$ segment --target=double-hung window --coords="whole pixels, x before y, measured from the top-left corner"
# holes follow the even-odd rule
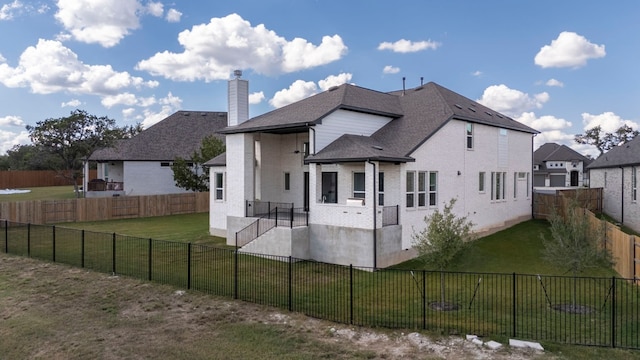
[[[378,205],[383,206],[384,206],[384,174],[383,172],[379,172],[378,177]]]
[[[353,198],[365,198],[365,173],[363,172],[354,172],[353,175]]]
[[[491,172],[491,200],[505,200],[506,176],[506,172]]]
[[[429,175],[429,205],[434,207],[437,203],[437,172],[430,172]]]
[[[484,172],[479,172],[478,185],[478,191],[482,193],[486,191],[485,188],[485,181],[486,173]]]
[[[406,206],[407,208],[411,208],[415,207],[415,177],[416,173],[413,171],[407,171],[406,176]]]
[[[473,123],[466,123],[466,147],[469,151],[470,150],[474,148],[473,133]]]
[[[284,189],[285,191],[289,191],[291,189],[290,178],[290,174],[289,172],[285,172],[284,175]]]
[[[224,173],[214,173],[215,198],[215,200],[224,200]]]
[[[427,176],[428,172],[427,172],[422,171],[418,172],[418,207],[422,207],[426,206],[427,182]]]

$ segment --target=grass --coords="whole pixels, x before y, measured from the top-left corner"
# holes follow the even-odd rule
[[[36,187],[23,189],[26,190],[32,190],[28,193],[14,194],[0,195],[0,202],[20,201],[43,200],[53,200],[72,199],[76,198],[73,186],[69,186]]]

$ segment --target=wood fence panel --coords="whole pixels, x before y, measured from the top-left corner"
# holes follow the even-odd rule
[[[581,207],[586,208],[596,213],[602,213],[603,194],[602,188],[580,188],[576,189],[557,190],[555,194],[547,194],[536,192],[533,193],[533,217],[536,219],[548,219],[555,209],[559,214],[563,214],[566,207],[570,199],[577,199]]]
[[[57,171],[49,170],[12,170],[10,171],[0,171],[0,188],[6,188],[10,189],[32,187],[57,186],[63,186],[72,185],[72,182],[60,175]],[[90,179],[97,177],[97,170],[89,170],[89,175]],[[78,180],[78,185],[82,185],[82,180]]]
[[[604,220],[600,219],[591,212],[587,210],[591,226],[605,226],[606,228],[604,243],[602,245],[609,249],[614,260],[614,270],[622,277],[626,279],[635,279],[640,273],[640,265],[636,256],[640,254],[639,244],[636,244],[636,237],[625,233],[619,227]]]

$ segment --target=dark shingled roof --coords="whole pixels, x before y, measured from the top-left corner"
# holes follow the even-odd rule
[[[226,166],[226,152],[225,152],[221,154],[208,161],[203,164],[205,166],[212,166],[210,167],[218,166]]]
[[[561,145],[554,143],[545,143],[536,150],[534,152],[534,164],[543,165],[545,161],[569,161],[576,160],[583,161],[584,164],[588,165],[591,161],[591,160],[565,145]]]
[[[606,153],[600,156],[589,165],[588,169],[604,168],[624,166],[640,166],[640,136],[636,136],[633,140],[615,147],[610,150]]]
[[[217,133],[227,125],[227,112],[179,111],[146,129],[132,138],[118,141],[114,147],[101,149],[93,153],[89,160],[98,161],[171,161],[177,156],[187,158],[200,147],[202,139],[207,136],[216,135],[219,139],[224,140],[224,136]]]
[[[330,163],[335,162],[337,158],[340,162],[360,161],[365,161],[371,159],[375,159],[379,161],[402,162],[414,161],[414,159],[384,148],[380,142],[371,137],[345,134],[340,137],[326,147],[319,153],[308,158],[309,161],[316,163]]]

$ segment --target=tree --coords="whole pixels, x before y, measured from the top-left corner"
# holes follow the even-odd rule
[[[59,168],[61,163],[58,157],[50,153],[41,147],[30,144],[28,145],[16,145],[7,151],[7,159],[8,169],[13,170],[49,170],[53,168]]]
[[[212,135],[206,137],[202,140],[200,148],[192,153],[191,158],[187,160],[180,157],[175,157],[172,167],[176,186],[188,190],[196,192],[204,192],[209,191],[209,171],[202,165],[209,160],[225,152],[225,145],[223,141]]]
[[[60,163],[52,164],[53,169],[61,176],[73,183],[76,196],[79,197],[78,179],[82,177],[83,160],[87,159],[96,149],[112,146],[116,140],[136,132],[139,127],[117,127],[115,120],[105,117],[99,117],[89,114],[85,111],[77,109],[71,112],[70,117],[52,118],[37,122],[35,126],[28,125],[26,128],[34,145],[54,155],[59,159]]]
[[[566,310],[570,312],[579,312],[576,296],[577,292],[576,286],[577,282],[577,276],[589,268],[604,266],[610,267],[613,263],[611,254],[604,246],[600,246],[605,236],[605,227],[598,225],[591,225],[587,212],[580,206],[577,197],[569,200],[563,215],[554,209],[549,217],[551,238],[547,238],[543,233],[542,236],[544,246],[542,258],[551,264],[567,270],[573,277],[572,301],[570,307]]]
[[[445,202],[444,208],[441,213],[437,208],[434,213],[424,218],[427,227],[419,232],[413,234],[413,245],[418,253],[418,258],[428,266],[438,269],[441,273],[441,308],[446,308],[445,295],[444,271],[461,251],[465,248],[468,242],[473,240],[475,237],[472,233],[473,223],[468,220],[466,216],[458,217],[452,211],[457,199],[452,198],[447,205]]]
[[[575,135],[574,140],[576,143],[581,144],[593,145],[598,149],[601,155],[605,152],[616,146],[627,142],[631,140],[640,133],[638,130],[634,130],[628,125],[624,124],[613,133],[604,133],[599,125],[589,129],[583,134],[579,134]]]

